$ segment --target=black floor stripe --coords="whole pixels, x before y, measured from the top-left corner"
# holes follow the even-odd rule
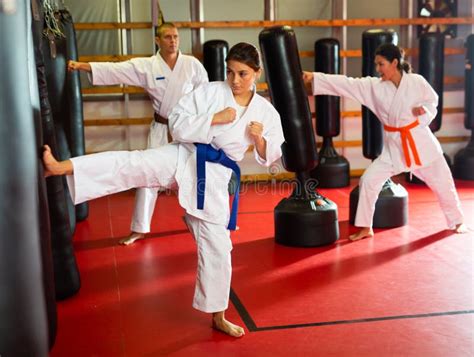
[[[230,299],[241,317],[247,328],[251,332],[267,331],[272,330],[292,329],[299,328],[316,327],[332,325],[352,324],[359,323],[368,323],[372,322],[393,320],[408,319],[422,318],[443,316],[456,315],[474,314],[474,310],[464,310],[440,312],[428,313],[424,314],[402,315],[367,318],[348,320],[340,320],[321,322],[308,323],[304,324],[281,325],[261,327],[257,327],[256,324],[247,310],[233,289],[230,290]]]
[[[240,300],[232,288],[231,287],[230,294],[230,299],[235,307],[246,326],[247,328],[250,332],[254,332],[258,330],[258,329],[255,323],[250,315]]]

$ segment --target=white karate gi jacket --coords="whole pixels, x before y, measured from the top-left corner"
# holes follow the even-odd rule
[[[150,97],[154,111],[163,117],[167,118],[171,109],[183,95],[190,92],[201,84],[208,82],[208,76],[202,64],[194,57],[179,53],[177,61],[172,71],[158,52],[154,56],[143,58],[135,58],[127,61],[115,63],[108,62],[104,63],[94,62],[90,63],[92,71],[92,84],[97,85],[105,85],[124,84],[138,86],[144,88]]]
[[[410,148],[411,168],[407,167],[402,147],[400,132],[388,132],[384,130],[383,139],[383,150],[378,159],[392,164],[396,172],[410,171],[420,167],[424,167],[442,156],[442,150],[438,141],[430,130],[429,125],[437,113],[438,96],[426,80],[420,75],[403,72],[402,78],[398,88],[390,81],[383,81],[379,78],[372,77],[358,78],[352,78],[342,75],[330,75],[318,72],[314,73],[313,88],[313,95],[334,95],[347,97],[358,101],[370,109],[384,125],[395,127],[402,127],[412,123],[417,118],[412,113],[412,108],[422,106],[427,113],[418,117],[419,125],[410,131],[415,142],[422,166],[415,164]]]
[[[284,138],[279,114],[269,102],[255,92],[243,116],[228,124],[211,126],[213,115],[227,107],[237,107],[230,86],[225,82],[212,82],[201,86],[181,99],[169,115],[170,129],[176,141],[158,148],[141,151],[125,151],[107,152],[73,158],[74,176],[68,176],[69,191],[75,204],[106,195],[136,187],[174,188],[178,184],[179,202],[188,214],[209,222],[227,226],[229,219],[229,203],[228,184],[231,174],[231,170],[217,163],[206,162],[206,181],[204,210],[197,209],[197,184],[195,142],[199,143],[210,144],[217,149],[222,149],[228,157],[236,161],[242,160],[249,146],[253,143],[248,134],[248,125],[251,120],[263,123],[263,136],[266,140],[266,160],[261,159],[255,149],[254,154],[258,164],[269,166],[282,155],[281,148]]]
[[[124,84],[138,86],[144,88],[150,98],[154,111],[166,119],[171,109],[183,95],[190,92],[201,84],[208,82],[208,75],[202,64],[194,57],[179,53],[177,61],[172,71],[158,51],[156,55],[145,58],[135,58],[127,61],[115,63],[108,62],[104,63],[94,62],[90,63],[92,71],[91,80],[93,85],[103,85]],[[148,138],[147,148],[154,148],[168,143],[168,129],[166,125],[158,123],[153,120],[150,125],[150,132]]]
[[[233,123],[211,126],[214,114],[228,107],[237,107],[230,86],[225,82],[214,82],[201,86],[190,94],[183,97],[174,108],[169,116],[171,133],[174,139],[179,142],[179,156],[177,166],[176,178],[179,188],[179,201],[182,207],[191,215],[213,223],[228,225],[229,217],[229,205],[228,184],[231,174],[231,170],[217,163],[206,162],[206,183],[204,209],[198,211],[196,191],[197,185],[195,143],[211,144],[214,148],[223,150],[227,156],[235,161],[241,161],[249,146],[253,144],[248,134],[248,126],[251,120],[263,123],[263,136],[267,142],[266,153],[266,160],[262,159],[254,148],[255,159],[258,163],[265,166],[269,166],[282,155],[281,146],[284,140],[280,117],[275,108],[264,98],[254,92],[253,97],[242,117],[237,118]]]

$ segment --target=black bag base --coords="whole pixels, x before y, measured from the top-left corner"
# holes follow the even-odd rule
[[[333,188],[346,187],[350,185],[350,165],[347,159],[341,156],[333,157],[325,157],[320,154],[318,166],[310,172],[311,177],[318,181],[318,187],[325,188]]]
[[[471,135],[471,140],[466,148],[462,149],[456,154],[454,158],[453,173],[454,178],[464,180],[474,180],[474,137]]]
[[[336,204],[326,198],[322,198],[326,204],[319,207],[314,199],[286,198],[279,202],[274,211],[275,237],[276,243],[287,246],[298,247],[316,247],[331,244],[338,240],[339,236],[338,214]]]
[[[408,221],[408,193],[402,185],[394,183],[390,178],[384,185],[377,200],[374,214],[373,223],[373,228],[391,228],[400,227],[406,225]],[[354,225],[357,206],[359,198],[359,185],[352,190],[350,194],[350,208],[349,217],[350,224]]]

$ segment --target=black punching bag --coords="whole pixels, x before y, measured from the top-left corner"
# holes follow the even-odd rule
[[[372,76],[377,77],[378,75],[374,64],[375,52],[380,45],[387,43],[392,43],[397,45],[398,41],[398,34],[393,30],[373,29],[365,31],[362,36],[362,76]],[[362,105],[362,114],[363,130],[362,134],[363,148],[363,153],[364,157],[373,160],[377,158],[381,154],[383,146],[383,126],[376,116],[366,107]]]
[[[48,37],[44,37],[45,43],[44,57],[50,105],[53,117],[54,127],[59,161],[71,158],[71,151],[68,138],[69,126],[68,96],[67,89],[67,44],[66,39],[63,34],[53,34],[49,28]],[[67,212],[72,235],[75,230],[76,219],[75,214],[75,208],[70,196],[68,193],[68,189],[65,177],[61,177],[66,194]],[[55,11],[53,16],[57,19],[59,28],[64,31],[62,12]]]
[[[444,79],[444,51],[445,35],[440,33],[425,33],[421,35],[419,45],[419,74],[422,75],[433,88],[438,95],[437,115],[432,121],[429,126],[432,132],[434,133],[440,130],[442,123]],[[407,173],[405,177],[408,182],[420,184],[424,182],[415,176]],[[444,156],[449,166],[451,166],[449,157],[445,154]]]
[[[0,61],[1,65],[0,78],[0,160],[0,320],[0,357],[19,356],[48,356],[48,329],[42,270],[39,226],[37,170],[38,161],[35,140],[32,104],[30,100],[30,86],[37,84],[30,82],[30,61],[34,61],[33,51],[27,51],[31,44],[30,2],[26,0],[19,1],[0,2]]]
[[[80,288],[80,278],[72,244],[72,235],[70,213],[74,215],[74,206],[71,211],[71,200],[66,189],[65,178],[60,176],[52,176],[47,178],[48,201],[51,225],[51,242],[52,246],[56,293],[56,299],[63,299],[74,295]],[[49,100],[45,104],[50,108],[42,114],[44,142],[50,146],[54,155],[62,159],[68,157],[65,151],[66,141],[63,122],[60,118],[61,109],[67,101],[64,91],[59,91],[57,87],[64,89],[64,84],[60,79],[66,76],[65,69],[66,63],[64,55],[59,56],[59,64],[54,62],[58,56],[58,46],[61,53],[65,53],[66,46],[63,38],[56,37],[49,27],[45,33],[46,38],[43,48],[43,54],[48,84]],[[58,125],[53,119],[53,111],[49,105],[54,99],[56,117],[58,118]],[[49,13],[49,17],[56,15]]]
[[[387,228],[403,226],[407,223],[408,217],[408,194],[404,187],[399,184],[395,184],[390,178],[384,185],[377,200],[373,220],[373,227],[378,228]],[[381,45],[387,43],[392,43],[396,45],[398,41],[398,34],[393,30],[372,29],[364,32],[362,36],[362,76],[378,76],[374,62],[376,49]],[[383,146],[383,126],[376,116],[366,107],[362,105],[362,111],[363,131],[362,136],[364,157],[374,160],[381,154]],[[352,191],[350,195],[350,205],[349,220],[354,225],[359,196],[359,187],[357,186]]]
[[[45,291],[46,308],[48,320],[48,334],[49,348],[51,349],[54,344],[57,332],[57,309],[56,304],[53,263],[51,241],[51,233],[48,200],[46,184],[42,162],[43,135],[42,118],[43,113],[49,111],[49,107],[48,96],[43,59],[42,39],[44,26],[44,19],[40,0],[31,0],[32,26],[32,32],[34,55],[35,61],[31,61],[34,68],[31,68],[32,78],[30,89],[32,100],[35,99],[37,105],[33,105],[36,146],[38,161],[38,195],[39,221],[43,275],[43,280]],[[36,81],[37,85],[33,85]]]
[[[421,35],[419,45],[419,74],[422,75],[433,88],[438,95],[437,115],[432,121],[429,126],[432,132],[436,132],[440,130],[442,122],[443,100],[443,93],[444,85],[443,81],[444,77],[444,46],[445,38],[444,34],[438,33],[425,33]]]
[[[65,114],[68,119],[66,122],[66,135],[72,157],[85,155],[85,142],[84,127],[83,108],[80,77],[79,71],[68,72],[66,79],[67,107]],[[61,14],[62,23],[66,40],[66,51],[68,60],[78,61],[78,54],[75,29],[71,14],[67,11],[62,9]],[[84,202],[75,206],[75,215],[77,221],[84,221],[88,216],[88,203]]]
[[[315,169],[311,171],[311,176],[318,181],[319,187],[332,188],[348,186],[350,181],[350,166],[348,160],[338,154],[333,145],[332,138],[340,134],[340,98],[336,96],[321,95],[315,97],[316,119],[316,133],[323,137],[323,143],[319,153],[319,162]],[[315,71],[331,74],[340,74],[339,49],[339,42],[335,39],[327,38],[329,39],[321,39],[315,42]]]
[[[474,180],[474,137],[472,133],[474,129],[474,71],[472,67],[474,64],[474,34],[472,34],[467,37],[466,44],[467,49],[465,71],[465,114],[464,127],[469,130],[471,130],[471,137],[467,146],[456,154],[454,158],[453,171],[454,178],[468,180]]]
[[[208,74],[209,81],[225,81],[226,77],[226,59],[229,47],[227,42],[223,40],[211,40],[203,43],[203,64]],[[228,186],[228,191],[230,195],[234,195],[237,188],[237,177],[233,171]]]
[[[203,45],[203,65],[207,72],[208,73],[209,81],[224,81],[226,78],[226,64],[225,60],[228,52],[229,46],[227,42],[223,40],[212,40],[206,41]]]
[[[295,33],[289,26],[267,28],[260,33],[259,38],[271,100],[281,117],[284,134],[286,140],[282,146],[284,168],[296,173],[296,183],[295,188],[291,196],[280,201],[274,211],[275,227],[275,242],[285,245],[303,247],[326,245],[335,242],[339,237],[339,231],[337,213],[337,206],[331,201],[321,196],[315,189],[315,182],[310,177],[309,171],[313,169],[317,163],[317,156],[315,139],[313,133],[312,122],[307,95],[304,86]]]

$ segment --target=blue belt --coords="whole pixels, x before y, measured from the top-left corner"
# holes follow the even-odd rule
[[[233,170],[237,177],[237,185],[232,205],[229,224],[227,228],[230,230],[235,230],[236,228],[238,203],[239,199],[240,173],[240,169],[235,161],[227,157],[225,153],[221,149],[217,150],[213,148],[210,144],[205,144],[195,143],[197,150],[197,208],[202,210],[204,207],[205,190],[206,180],[206,161],[210,162],[219,163],[224,166]]]

